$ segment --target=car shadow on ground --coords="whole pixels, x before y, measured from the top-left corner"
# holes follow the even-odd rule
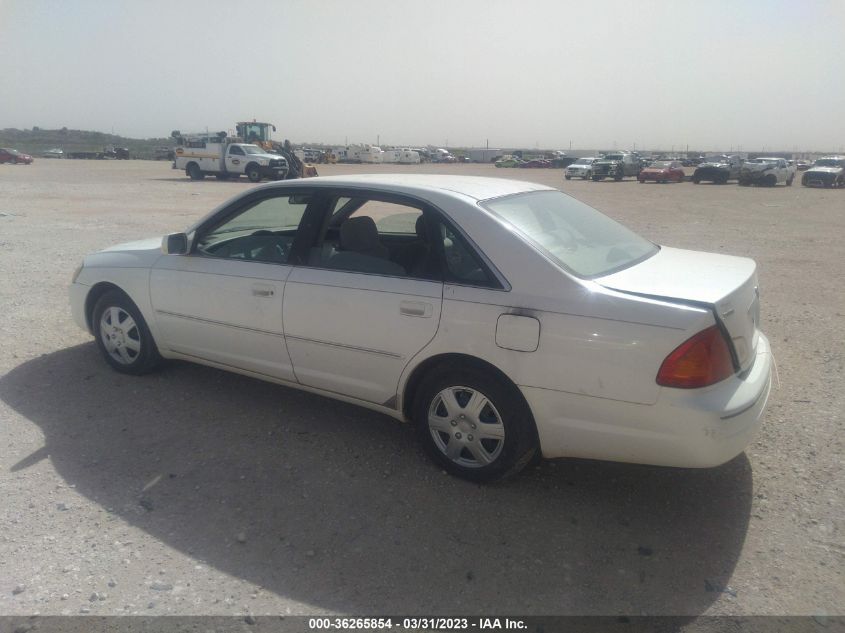
[[[225,372],[176,362],[140,379],[117,374],[105,366],[93,344],[83,344],[27,361],[0,378],[0,398],[43,431],[46,445],[11,467],[20,472],[48,456],[58,473],[80,493],[169,546],[272,592],[331,611],[360,613],[433,614],[700,614],[726,590],[745,538],[752,494],[752,472],[744,455],[715,470],[685,470],[574,460],[550,461],[504,485],[478,486],[445,475],[425,459],[408,426],[364,409]]]

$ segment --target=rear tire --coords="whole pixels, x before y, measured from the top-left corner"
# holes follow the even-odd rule
[[[794,175],[790,175],[787,179],[786,181],[786,185],[788,186],[792,186],[793,184],[794,179]]]
[[[145,374],[154,369],[162,360],[152,336],[143,317],[137,307],[126,294],[117,290],[111,290],[99,298],[94,307],[91,317],[91,324],[98,347],[107,363],[118,372],[135,375]]]
[[[418,437],[431,458],[442,468],[454,475],[476,482],[492,482],[515,475],[538,457],[539,445],[532,415],[517,388],[505,380],[486,371],[471,366],[449,367],[442,366],[429,372],[417,391],[411,411]]]
[[[571,180],[572,177],[569,175],[565,175],[565,180]]]
[[[186,169],[186,173],[191,180],[203,180],[205,177],[205,175],[196,163],[190,163]]]

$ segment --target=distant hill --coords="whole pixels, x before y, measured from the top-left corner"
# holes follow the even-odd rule
[[[134,139],[95,131],[64,129],[50,130],[34,127],[30,129],[21,130],[13,128],[0,129],[0,147],[10,147],[37,157],[45,150],[60,148],[66,152],[77,151],[101,151],[108,146],[129,148],[131,158],[150,159],[154,158],[154,148],[164,145],[173,146],[173,138]]]

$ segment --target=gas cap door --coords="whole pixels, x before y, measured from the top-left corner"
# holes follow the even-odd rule
[[[524,352],[533,352],[537,350],[539,345],[540,323],[536,318],[525,316],[509,314],[503,314],[498,317],[496,329],[496,343],[500,348]]]

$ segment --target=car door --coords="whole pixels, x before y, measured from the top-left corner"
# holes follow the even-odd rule
[[[294,250],[300,224],[312,197],[269,190],[237,201],[198,228],[192,242],[191,252],[186,255],[165,255],[157,261],[151,272],[150,291],[161,345],[182,355],[289,381],[295,380],[284,338],[282,304],[286,281],[292,269],[291,254]]]
[[[246,158],[244,150],[239,145],[230,145],[226,153],[225,164],[226,171],[237,174],[240,174],[244,172]]]
[[[355,192],[328,200],[325,211],[323,231],[316,237],[305,265],[295,267],[287,279],[283,309],[287,346],[298,381],[306,385],[387,406],[393,404],[401,371],[414,356],[432,340],[438,330],[442,303],[443,283],[431,264],[431,254],[424,233],[427,220],[419,203],[371,193]],[[347,233],[356,239],[347,238],[343,225],[347,221],[359,228]]]

